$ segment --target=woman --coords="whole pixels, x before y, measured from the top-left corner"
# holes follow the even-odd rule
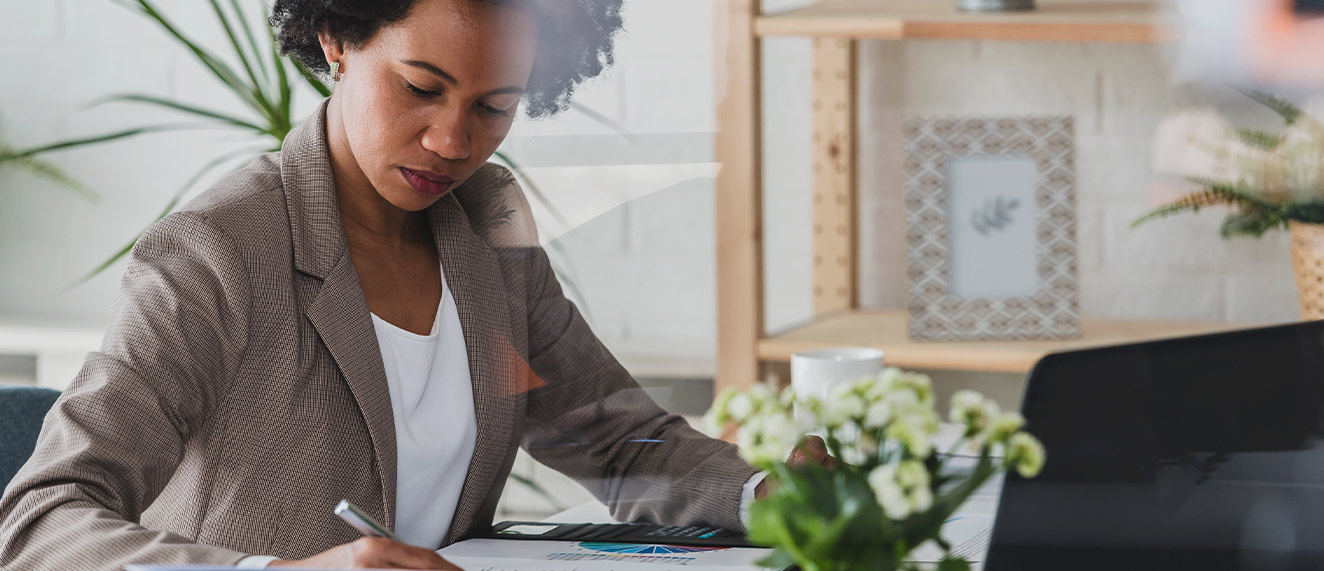
[[[534,117],[565,109],[574,87],[609,64],[621,0],[276,0],[272,20],[284,50],[309,68],[335,76],[336,92],[273,153],[260,157],[145,233],[135,248],[104,342],[48,416],[36,452],[0,500],[0,567],[7,569],[119,569],[127,563],[273,566],[446,568],[433,548],[487,531],[517,448],[576,478],[608,505],[618,519],[739,527],[739,510],[758,479],[730,445],[704,437],[651,402],[596,338],[561,290],[538,243],[526,200],[508,171],[487,163],[522,105]],[[363,540],[330,512],[345,497],[396,532],[403,541]]]

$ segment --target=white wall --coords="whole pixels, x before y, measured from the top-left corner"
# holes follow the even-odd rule
[[[946,41],[861,42],[861,300],[868,306],[897,306],[904,300],[899,123],[903,114],[1068,112],[1078,118],[1083,309],[1090,315],[1274,321],[1296,317],[1295,300],[1284,236],[1225,242],[1216,237],[1218,213],[1168,220],[1132,232],[1128,222],[1148,205],[1150,138],[1163,114],[1203,96],[1170,86],[1166,54],[1158,47]],[[634,0],[626,4],[627,35],[620,42],[617,67],[581,93],[579,101],[620,122],[635,137],[628,141],[578,114],[518,126],[507,144],[573,221],[571,229],[548,223],[543,230],[567,249],[599,334],[626,358],[703,371],[710,366],[715,327],[712,185],[713,73],[712,5],[708,0]],[[109,309],[122,265],[75,289],[64,288],[143,228],[176,187],[207,159],[244,143],[207,133],[176,133],[51,156],[52,160],[105,194],[100,204],[91,204],[48,183],[9,169],[0,176],[0,319],[100,324]],[[0,6],[0,92],[4,139],[21,146],[164,120],[158,112],[120,104],[85,111],[84,104],[111,92],[140,91],[236,110],[237,104],[153,26],[109,0],[6,0]],[[782,328],[810,316],[809,41],[771,39],[765,44],[767,305],[769,327]],[[203,2],[161,0],[160,5],[209,46],[224,45]],[[298,100],[301,115],[317,102],[310,96]]]
[[[709,369],[714,316],[712,188],[713,75],[712,10],[708,0],[630,1],[625,14],[628,30],[617,45],[618,66],[579,92],[578,102],[608,116],[632,135],[628,139],[574,111],[551,120],[518,123],[505,148],[523,164],[571,221],[569,229],[544,216],[544,239],[558,239],[568,250],[575,281],[586,292],[595,327],[610,345],[644,363],[649,355],[685,355],[688,369]],[[149,223],[174,190],[208,159],[245,145],[230,135],[203,132],[166,134],[49,156],[50,160],[105,195],[98,205],[13,168],[0,174],[0,321],[100,325],[107,316],[123,265],[118,265],[86,284],[68,289],[80,275],[97,265]],[[3,140],[20,147],[177,119],[153,110],[118,103],[85,111],[86,103],[112,93],[144,92],[227,110],[242,109],[196,63],[143,18],[107,0],[9,0],[0,4],[0,50],[11,56],[0,58],[0,117]],[[213,50],[224,51],[225,41],[204,2],[161,0],[163,10]],[[318,101],[307,89],[297,101],[297,115],[306,116]]]

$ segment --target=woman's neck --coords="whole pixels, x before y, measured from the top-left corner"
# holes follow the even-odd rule
[[[361,169],[350,148],[342,121],[338,98],[332,97],[327,110],[326,132],[341,219],[350,240],[367,238],[380,246],[401,247],[426,232],[424,217],[420,213],[410,212],[393,205],[378,193]]]

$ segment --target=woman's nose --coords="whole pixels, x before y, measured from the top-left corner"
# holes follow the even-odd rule
[[[471,141],[468,114],[458,111],[447,110],[423,133],[422,146],[448,160],[463,160],[469,157],[471,150]]]

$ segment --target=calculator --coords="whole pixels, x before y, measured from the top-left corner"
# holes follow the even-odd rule
[[[659,544],[704,547],[756,547],[746,540],[743,533],[709,526],[668,526],[640,523],[598,524],[584,524],[509,521],[496,524],[490,537],[505,539],[576,541],[590,541],[594,542]]]

